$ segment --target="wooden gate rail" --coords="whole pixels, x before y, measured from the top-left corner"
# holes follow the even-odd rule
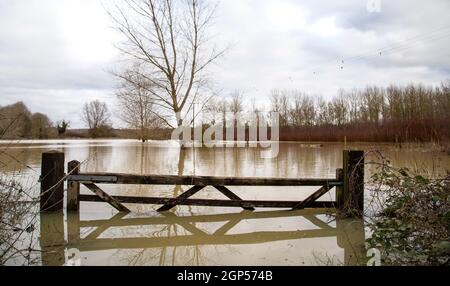
[[[124,248],[128,249],[137,248],[169,247],[184,246],[207,245],[234,244],[252,244],[295,239],[321,237],[332,237],[338,235],[336,227],[330,226],[328,222],[323,221],[315,216],[323,213],[275,212],[260,212],[259,213],[245,212],[233,214],[206,215],[186,217],[180,217],[170,213],[164,213],[162,217],[140,218],[124,218],[124,213],[119,213],[110,219],[106,220],[80,221],[79,216],[69,217],[68,221],[71,225],[75,225],[77,229],[70,229],[79,233],[69,235],[68,246],[77,248],[81,251],[93,251]],[[253,220],[273,218],[282,218],[285,217],[300,217],[306,219],[319,229],[313,229],[289,231],[264,231],[247,233],[231,234],[227,234],[230,230],[243,220]],[[141,226],[148,225],[176,225],[181,226],[192,235],[180,235],[168,237],[135,238],[131,237],[123,238],[100,238],[101,234],[110,228],[132,226],[137,225]],[[207,223],[220,222],[226,223],[210,234],[198,228],[195,224],[197,222],[203,222]],[[82,239],[79,232],[80,228],[96,228]],[[72,220],[79,220],[75,222]]]
[[[114,196],[113,198],[120,203],[137,204],[147,204],[164,205],[168,204],[173,205],[196,206],[232,207],[251,208],[291,208],[293,209],[297,206],[298,202],[294,201],[274,201],[252,200],[239,201],[235,200],[225,200],[203,199],[188,199],[184,200],[168,198],[142,197]],[[337,205],[335,201],[316,201],[309,204],[309,207],[314,208],[333,208]],[[94,195],[80,195],[80,201],[93,202],[105,202],[104,200]]]
[[[279,211],[243,212],[220,214],[194,215],[190,216],[176,216],[176,220],[175,220],[167,215],[171,213],[165,213],[161,216],[151,217],[140,217],[124,218],[124,216],[119,215],[108,219],[84,220],[77,222],[80,228],[108,226],[109,227],[140,226],[151,225],[163,225],[170,224],[170,222],[183,223],[210,223],[225,222],[237,220],[241,221],[244,220],[272,219],[273,218],[288,218],[301,216],[320,228],[332,227],[315,216],[320,215],[326,215],[326,213],[320,210],[310,209],[311,210],[293,211]],[[77,217],[79,221],[79,218],[75,212],[73,218]]]
[[[68,181],[76,181],[80,183],[116,184],[149,185],[167,185],[204,186],[202,187],[211,186],[322,186],[326,185],[333,186],[342,186],[343,182],[337,178],[327,179],[308,179],[286,178],[270,178],[242,177],[238,178],[234,177],[193,176],[161,175],[137,175],[113,173],[84,173],[82,174],[74,174],[66,176]]]
[[[233,177],[158,175],[143,175],[112,173],[80,173],[79,167],[80,163],[76,161],[69,161],[67,175],[64,175],[64,153],[52,152],[43,154],[41,182],[41,193],[46,195],[47,201],[41,200],[41,211],[54,211],[62,209],[62,200],[54,202],[53,197],[60,198],[64,191],[62,182],[67,181],[67,210],[72,211],[79,211],[79,201],[106,202],[121,212],[129,212],[128,208],[122,204],[150,204],[163,205],[157,211],[167,211],[178,205],[216,206],[227,207],[239,207],[249,211],[255,208],[289,208],[293,209],[316,208],[343,208],[349,206],[356,210],[359,215],[363,210],[364,174],[364,151],[343,151],[343,169],[336,169],[336,177],[327,179],[283,178],[255,178]],[[226,186],[316,186],[320,188],[303,201],[274,201],[244,200],[229,190]],[[111,196],[101,189],[97,184],[153,185],[176,185],[191,186],[191,188],[175,198],[145,197]],[[196,199],[189,199],[208,186],[212,186],[230,200]],[[336,188],[336,201],[316,201],[332,189]],[[80,184],[86,186],[95,195],[80,195]],[[50,174],[59,174],[57,178],[47,175]]]

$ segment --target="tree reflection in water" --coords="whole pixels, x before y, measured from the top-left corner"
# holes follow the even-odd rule
[[[68,233],[66,242],[64,238],[64,222],[59,215],[52,214],[42,215],[41,220],[41,229],[46,231],[41,233],[41,244],[43,251],[43,257],[42,261],[44,265],[60,265],[64,263],[64,252],[70,249],[76,249],[83,253],[107,251],[117,251],[110,257],[122,259],[120,264],[135,265],[208,265],[220,264],[220,250],[210,250],[210,246],[220,247],[224,246],[243,245],[251,246],[271,242],[299,240],[313,238],[317,239],[331,237],[336,237],[338,246],[344,250],[343,264],[348,265],[355,265],[364,263],[365,259],[364,238],[364,226],[362,221],[356,220],[343,220],[339,219],[334,222],[323,220],[325,213],[317,210],[301,210],[299,211],[277,211],[255,212],[244,211],[240,213],[201,215],[179,216],[171,212],[167,212],[153,217],[133,217],[132,215],[118,214],[109,219],[101,220],[80,221],[78,214],[69,214],[67,222]],[[246,232],[242,233],[233,231],[238,224],[258,219],[263,224],[269,224],[271,219],[285,219],[287,218],[304,219],[314,226],[313,229],[295,230],[282,230],[278,229],[259,231]],[[239,259],[246,253],[234,253],[236,257],[236,264],[240,264]],[[90,229],[86,234],[80,234],[80,229]],[[117,265],[118,261],[103,262]],[[228,247],[227,251],[234,251]],[[221,226],[217,227],[220,222]]]

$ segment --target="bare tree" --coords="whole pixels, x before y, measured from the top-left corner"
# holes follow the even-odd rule
[[[150,129],[160,126],[162,123],[160,118],[155,114],[153,96],[149,91],[152,87],[150,82],[141,77],[133,78],[137,75],[130,70],[126,75],[131,80],[123,82],[122,88],[118,91],[117,96],[119,101],[120,113],[121,119],[131,128],[138,130],[138,138],[144,142],[148,140]]]
[[[348,109],[347,105],[347,101],[345,98],[345,92],[341,89],[338,96],[333,99],[330,103],[335,125],[340,126],[344,125],[347,121]]]
[[[218,123],[221,111],[220,105],[220,101],[216,98],[215,97],[210,99],[206,105],[204,111],[203,109],[204,117],[207,121],[208,120],[211,125],[214,125]]]
[[[316,125],[319,126],[323,126],[331,124],[331,121],[327,102],[320,96],[318,96],[316,100],[315,106],[316,112]]]
[[[316,121],[316,110],[313,97],[309,95],[300,93],[301,92],[296,91],[293,96],[293,106],[290,110],[291,119],[293,126],[299,127],[300,126],[309,126],[309,127],[313,126]]]
[[[45,114],[39,113],[34,113],[31,117],[31,136],[34,138],[41,139],[45,139],[50,137],[51,133],[52,124],[50,120]]]
[[[259,128],[259,119],[261,115],[262,112],[263,114],[263,108],[258,106],[257,103],[256,98],[252,97],[251,100],[250,104],[251,112],[253,116],[256,121],[255,123],[257,128]]]
[[[31,133],[31,113],[22,101],[17,103],[0,108],[0,136],[4,138],[26,138],[30,137]]]
[[[226,99],[222,99],[217,102],[218,106],[218,109],[222,118],[222,125],[225,129],[226,127],[227,115],[228,109],[228,105],[229,105]]]
[[[117,30],[126,38],[126,42],[118,47],[122,53],[141,66],[142,70],[135,70],[136,76],[128,77],[118,72],[117,76],[130,83],[139,85],[134,79],[141,77],[152,83],[152,88],[147,91],[153,95],[153,103],[157,109],[156,115],[169,126],[173,127],[173,118],[179,127],[189,114],[194,102],[204,107],[204,102],[208,100],[207,93],[207,84],[206,69],[225,52],[209,45],[208,29],[213,18],[215,8],[201,0],[176,1],[172,0],[125,0],[116,3],[108,12],[113,20]]]
[[[106,103],[95,100],[85,104],[82,111],[82,118],[85,123],[89,128],[91,137],[95,137],[99,136],[101,132],[105,129],[110,129],[110,114],[107,107]]]
[[[243,92],[239,90],[235,90],[231,95],[231,99],[229,103],[229,109],[236,117],[236,115],[244,110],[243,99]]]

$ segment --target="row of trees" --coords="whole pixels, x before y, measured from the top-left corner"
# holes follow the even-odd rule
[[[55,124],[50,120],[48,116],[42,113],[32,113],[23,102],[18,102],[11,105],[0,107],[0,138],[5,139],[19,139],[23,138],[42,139],[57,138],[58,136],[65,135],[70,123],[64,119]],[[94,138],[99,137],[110,136],[111,125],[109,119],[111,117],[106,104],[96,100],[85,104],[82,113],[82,119],[89,128],[89,136]]]
[[[406,86],[392,85],[386,88],[382,88],[374,86],[363,89],[355,89],[348,91],[340,90],[337,96],[329,100],[325,100],[322,96],[310,95],[297,90],[273,90],[270,95],[270,103],[266,106],[262,105],[258,106],[255,99],[246,100],[242,92],[236,91],[227,99],[212,99],[203,111],[203,119],[212,124],[219,122],[225,124],[228,116],[240,113],[249,121],[251,117],[258,114],[264,118],[268,118],[271,112],[276,112],[280,115],[281,140],[342,140],[345,136],[350,140],[373,141],[424,141],[448,139],[449,135],[450,111],[450,79],[437,87],[410,84]]]
[[[49,118],[45,114],[39,113],[31,113],[23,102],[18,102],[9,106],[0,107],[0,138],[29,138],[44,139],[54,137],[57,132]]]
[[[239,115],[243,120],[249,123],[257,115],[264,120],[269,120],[270,112],[276,112],[280,115],[281,140],[293,140],[342,141],[346,136],[348,140],[371,141],[437,141],[449,139],[450,109],[450,80],[436,87],[413,84],[404,86],[392,85],[386,88],[371,86],[362,89],[340,90],[334,98],[327,100],[320,96],[307,94],[297,90],[273,90],[270,95],[270,102],[264,106],[260,104],[254,98],[248,99],[242,91],[236,90],[226,97],[212,97],[205,105],[198,108],[201,119],[196,121],[197,127],[200,122],[208,126],[220,123],[226,127],[232,116]],[[166,123],[153,114],[158,111],[153,110],[152,95],[147,93],[145,89],[128,93],[123,88],[118,96],[124,121],[128,123],[131,128],[141,130],[141,138],[145,138],[144,133],[158,127],[169,127]]]
[[[258,104],[256,99],[247,100],[243,92],[236,90],[228,98],[213,97],[203,106],[199,106],[197,115],[201,115],[202,121],[206,126],[221,123],[226,126],[232,116],[238,114],[249,122],[256,115],[269,120],[270,112],[277,112],[280,117],[280,140],[294,140],[341,141],[345,136],[349,140],[372,141],[424,141],[449,139],[450,109],[450,80],[437,87],[419,85],[398,86],[392,85],[388,88],[370,87],[348,91],[341,90],[336,97],[328,101],[320,96],[309,95],[297,90],[272,90],[270,97],[270,103],[266,106]],[[65,133],[69,123],[63,120],[54,125],[46,115],[41,113],[31,113],[22,101],[11,105],[0,108],[0,138],[33,138],[40,139],[53,138]],[[119,101],[119,116],[130,128],[136,131],[136,137],[144,141],[150,138],[155,129],[172,128],[156,114],[151,94],[144,88],[137,90],[132,84],[123,86],[117,94]],[[85,104],[80,117],[89,129],[88,137],[112,137],[111,115],[105,102],[95,100]]]
[[[270,110],[280,113],[280,123],[283,127],[292,126],[296,127],[309,126],[342,126],[350,124],[370,124],[381,125],[386,123],[420,121],[448,119],[450,115],[450,80],[436,88],[419,85],[398,86],[392,85],[388,88],[370,87],[360,90],[356,89],[349,91],[341,90],[337,96],[328,102],[320,96],[312,96],[296,91],[282,91],[276,90],[272,91]]]
[[[346,125],[371,123],[377,125],[381,125],[386,123],[399,122],[420,121],[448,119],[450,115],[450,80],[437,87],[429,87],[422,85],[397,86],[393,85],[387,88],[382,88],[374,86],[363,89],[354,89],[350,91],[340,90],[337,96],[328,101],[319,95],[309,95],[298,90],[272,90],[270,96],[270,102],[269,106],[257,105],[256,99],[246,100],[242,91],[234,91],[229,98],[212,98],[203,111],[203,118],[212,124],[219,120],[226,121],[226,114],[234,114],[241,113],[247,116],[262,113],[269,117],[269,112],[277,112],[280,116],[280,127],[346,126]]]
[[[98,100],[94,100],[84,105],[81,112],[81,118],[88,130],[87,134],[84,132],[67,132],[70,123],[64,119],[55,124],[50,120],[48,116],[42,113],[32,113],[23,102],[18,102],[8,106],[0,107],[0,138],[5,139],[20,139],[24,138],[29,139],[42,139],[57,138],[60,136],[68,136],[83,137],[87,136],[92,138],[105,137],[112,137],[116,136],[112,132],[111,114],[106,103]],[[141,113],[135,111],[134,101],[124,100],[121,110],[125,122],[130,123],[130,125],[135,126],[133,119],[137,119]],[[149,133],[149,122],[143,122],[141,126],[145,126],[146,132]],[[130,108],[125,109],[125,104]],[[124,95],[124,99],[128,98]]]

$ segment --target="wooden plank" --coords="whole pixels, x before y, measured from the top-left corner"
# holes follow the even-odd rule
[[[318,227],[324,229],[328,229],[332,228],[328,223],[321,220],[316,217],[317,216],[311,215],[304,215],[303,218],[304,218],[312,223]]]
[[[76,181],[72,181],[68,180],[67,185],[67,209],[69,212],[72,211],[79,211],[79,201],[80,187],[80,183]],[[76,161],[72,161],[68,163],[68,174],[74,175],[78,175],[80,170],[80,162]]]
[[[344,190],[343,186],[336,186],[335,192],[336,200],[336,204],[337,208],[342,208],[342,207],[344,204],[344,193],[343,195]],[[343,182],[344,180],[344,173],[343,169],[337,169],[336,172],[336,179]]]
[[[77,176],[69,176],[68,179],[74,181],[87,182],[82,180],[90,179],[87,183],[108,184],[125,184],[148,185],[169,185],[200,186],[206,187],[207,186],[320,186],[327,185],[331,186],[342,185],[342,182],[334,178],[328,179],[324,178],[314,179],[288,178],[279,178],[233,177],[191,176],[163,175],[138,175],[130,174],[108,173],[84,173]]]
[[[343,193],[343,205],[342,207],[348,215],[355,216],[360,216],[363,214],[364,204],[364,151],[349,151],[345,150],[343,153],[343,174],[344,178]]]
[[[237,244],[237,245],[262,243],[307,238],[333,237],[337,235],[336,229],[314,229],[316,230],[274,231],[265,231],[241,234],[221,235],[188,235],[167,237],[135,238],[107,238],[91,240],[81,240],[78,244],[74,245],[81,251],[97,251],[111,249],[137,249],[186,246],[207,245],[230,245]]]
[[[123,205],[113,197],[112,197],[99,188],[97,185],[93,184],[84,183],[84,184],[87,188],[93,192],[103,201],[108,203],[119,211],[122,212],[130,212],[130,210]]]
[[[319,189],[319,190],[315,192],[303,201],[298,203],[293,209],[295,210],[302,209],[307,207],[313,202],[314,202],[326,193],[331,189],[329,186],[324,186]]]
[[[120,220],[121,219],[127,215],[128,214],[124,212],[120,212],[113,216],[108,222],[104,224],[99,226],[85,237],[84,239],[85,239],[89,240],[98,238],[99,236],[109,228],[113,226],[109,224],[112,223],[116,220]]]
[[[64,264],[65,260],[64,249],[64,245],[66,244],[65,237],[65,228],[64,213],[61,211],[49,213],[47,212],[41,212],[39,225],[40,229],[39,241],[40,249],[41,249],[40,254],[41,261],[43,266],[60,266]]]
[[[156,211],[160,212],[167,211],[171,209],[181,202],[181,203],[185,200],[194,195],[205,187],[201,186],[194,186],[182,194],[177,197],[176,200],[172,201],[173,202],[166,203]]]
[[[117,202],[132,204],[167,204],[197,206],[206,206],[229,207],[240,207],[269,208],[293,208],[300,202],[292,201],[259,201],[251,200],[253,201],[245,200],[240,201],[232,200],[222,200],[200,199],[184,199],[144,197],[113,196],[113,197]],[[320,201],[311,203],[308,207],[315,208],[334,208],[336,202],[332,201]],[[96,196],[88,195],[80,195],[80,201],[101,202],[105,202]]]
[[[234,227],[242,221],[242,219],[236,218],[232,220],[231,220],[226,223],[221,227],[214,232],[214,235],[224,235]]]
[[[344,182],[343,186],[342,195],[340,199],[340,207],[342,210],[345,209],[349,201],[349,173],[350,175],[349,166],[349,151],[344,149],[343,154],[343,182]]]
[[[80,212],[68,212],[67,215],[67,236],[68,242],[72,243],[76,243],[80,238],[80,228],[83,226],[80,226],[81,221],[80,220]]]
[[[65,157],[64,153],[56,151],[51,151],[49,152],[42,153],[41,171],[40,184],[41,182],[40,195],[40,212],[49,212],[62,211],[64,203],[64,163]]]
[[[305,209],[296,211],[286,210],[251,212],[247,212],[219,214],[200,215],[188,216],[176,216],[176,222],[182,221],[186,222],[199,223],[224,222],[238,219],[241,220],[268,219],[266,218],[280,218],[297,217],[327,214],[322,209]],[[154,225],[169,224],[173,223],[173,218],[165,216],[161,217],[149,217],[127,218],[118,220],[114,219],[112,223],[111,219],[80,221],[80,227],[97,227],[107,223],[117,227],[124,226],[131,226]]]
[[[194,235],[208,235],[207,233],[199,229],[190,222],[189,222],[182,220],[177,220],[178,216],[173,213],[167,212],[162,215],[168,218],[172,218],[172,220],[170,222],[174,223],[182,227],[186,230],[190,232]]]
[[[224,195],[229,198],[229,199],[238,201],[242,201],[242,199],[227,188],[223,186],[214,186],[214,188],[215,188],[219,191]],[[243,209],[251,211],[252,211],[256,210],[252,207],[243,207]]]

